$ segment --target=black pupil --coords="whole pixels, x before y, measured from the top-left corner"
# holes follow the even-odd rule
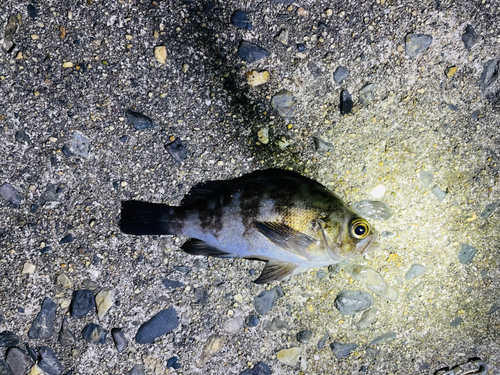
[[[357,236],[361,236],[365,234],[366,232],[366,227],[363,225],[359,225],[355,227],[354,232]]]

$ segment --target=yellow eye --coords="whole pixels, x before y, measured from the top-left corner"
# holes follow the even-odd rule
[[[360,239],[364,238],[369,234],[370,230],[370,229],[369,225],[367,221],[363,219],[355,219],[351,224],[351,232],[352,236],[358,239]]]

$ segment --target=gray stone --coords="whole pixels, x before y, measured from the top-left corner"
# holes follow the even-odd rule
[[[227,333],[234,334],[238,333],[241,328],[243,324],[243,318],[241,317],[237,317],[224,322],[223,322],[222,326],[223,330],[227,332]]]
[[[478,37],[474,30],[473,26],[468,24],[463,35],[462,36],[462,40],[466,49],[470,49],[471,48],[477,43]]]
[[[194,295],[196,299],[195,302],[195,304],[201,305],[205,305],[208,303],[209,299],[209,295],[208,291],[204,288],[195,288],[194,291]]]
[[[350,73],[348,70],[341,66],[339,66],[335,71],[333,75],[334,81],[338,84],[339,84],[344,80],[348,78]]]
[[[28,337],[32,339],[49,339],[52,335],[54,330],[54,326],[56,314],[57,305],[53,302],[51,298],[47,297],[43,301],[41,310],[33,321],[28,333]]]
[[[5,330],[0,333],[0,347],[11,347],[16,346],[18,345],[20,340],[18,335],[17,335],[10,331]]]
[[[392,332],[387,332],[387,333],[380,335],[370,342],[369,346],[378,345],[392,341],[396,339],[396,333]]]
[[[281,116],[286,118],[290,118],[294,116],[296,112],[297,108],[297,102],[295,97],[290,91],[286,90],[282,90],[274,95],[271,101],[271,104],[275,110],[276,109]]]
[[[280,297],[279,293],[277,289],[278,287],[277,287],[261,292],[258,296],[254,297],[254,307],[257,313],[261,315],[264,315],[270,311],[276,302],[276,300]]]
[[[312,331],[308,330],[301,330],[303,331],[299,331],[296,336],[297,340],[302,343],[305,344],[309,343],[309,342],[312,337]]]
[[[365,200],[361,200],[363,201],[354,202],[352,206],[354,210],[364,217],[376,220],[385,221],[389,219],[393,214],[392,210],[386,203],[379,201]]]
[[[82,289],[73,291],[71,306],[71,316],[75,318],[81,318],[88,314],[91,311],[96,309],[95,301],[94,296],[92,290],[86,289]]]
[[[90,324],[86,325],[82,331],[82,335],[87,342],[91,343],[95,343],[104,344],[106,340],[107,336],[109,332],[98,325],[94,323],[88,323]]]
[[[317,347],[318,345],[318,349],[323,349],[327,340],[329,339],[329,333],[326,333],[318,342]]]
[[[62,364],[56,356],[53,350],[50,347],[44,346],[40,348],[40,355],[42,359],[39,361],[38,366],[49,375],[61,375],[65,369]]]
[[[23,199],[18,193],[16,189],[9,184],[7,183],[3,183],[5,184],[0,185],[0,196],[14,208],[18,209],[20,206],[21,200]]]
[[[165,146],[165,147],[167,151],[174,160],[176,163],[181,164],[184,159],[186,159],[187,155],[187,149],[185,145],[183,143],[180,138],[176,138],[173,142]]]
[[[443,191],[436,185],[434,185],[431,190],[434,195],[438,200],[439,202],[443,202],[447,194],[447,193]]]
[[[175,309],[172,307],[161,311],[140,326],[135,337],[135,341],[140,344],[149,344],[153,343],[156,338],[168,333],[175,329],[179,325],[179,321]]]
[[[7,354],[6,361],[14,375],[24,375],[30,366],[33,362],[29,356],[27,355],[25,351],[18,347],[12,347],[8,349]]]
[[[477,249],[470,245],[466,244],[461,244],[461,248],[460,248],[458,256],[459,260],[462,264],[467,264],[471,263],[477,251]]]
[[[57,201],[57,192],[56,188],[53,184],[49,183],[48,182],[46,190],[41,195],[38,200],[38,204],[41,206],[48,202]]]
[[[6,361],[2,359],[0,359],[0,375],[14,375],[10,367]]]
[[[396,301],[398,296],[396,290],[387,284],[384,279],[379,273],[372,269],[368,267],[354,264],[346,266],[345,270],[351,275],[353,279],[358,281],[362,283],[367,286],[369,290],[374,292],[383,297],[392,301]]]
[[[255,315],[249,315],[245,320],[246,325],[249,327],[255,327],[259,324],[259,320],[257,316]]]
[[[137,364],[133,367],[127,373],[127,375],[146,375],[144,369],[143,365],[139,364]]]
[[[168,289],[175,289],[180,288],[185,286],[186,285],[181,282],[177,281],[166,278],[167,279],[163,279],[162,282],[163,286]]]
[[[346,115],[350,113],[353,107],[353,103],[352,98],[350,94],[347,90],[342,90],[340,96],[340,104],[339,106],[341,115]]]
[[[328,271],[333,274],[335,275],[338,274],[346,268],[349,264],[349,260],[345,260],[347,261],[344,261],[334,264],[328,266]]]
[[[286,322],[276,317],[275,317],[271,320],[273,321],[266,320],[263,324],[263,329],[267,331],[274,332],[280,331],[280,330],[284,329],[288,329],[288,326]]]
[[[314,142],[316,151],[327,152],[332,152],[334,151],[334,147],[332,143],[328,142],[325,141],[318,137],[312,137]]]
[[[355,343],[345,343],[335,342],[329,345],[335,357],[339,359],[347,357],[352,351],[358,347],[359,346]]]
[[[364,311],[360,319],[356,324],[356,328],[361,331],[366,329],[373,324],[378,320],[378,309],[376,308],[371,308],[371,309]]]
[[[493,59],[488,61],[483,64],[483,71],[480,78],[480,87],[483,94],[489,86],[495,82],[498,77],[499,63],[499,59]]]
[[[449,109],[454,112],[458,111],[459,109],[457,105],[450,103],[448,106]]]
[[[172,368],[175,370],[180,369],[182,364],[178,363],[178,357],[174,357],[176,356],[169,358],[167,361],[167,369]]]
[[[431,45],[433,40],[432,36],[423,34],[407,34],[405,41],[405,52],[408,57],[413,58],[417,56],[427,50]]]
[[[84,158],[88,158],[90,156],[89,152],[90,148],[90,143],[91,143],[90,139],[85,136],[81,133],[77,131],[75,131],[71,140],[70,141],[70,151],[75,155],[80,156]]]
[[[252,25],[248,17],[247,13],[237,10],[231,17],[231,23],[233,26],[241,28],[250,31],[252,30]]]
[[[113,328],[111,331],[112,336],[116,347],[119,353],[126,349],[128,345],[128,341],[123,332],[122,329],[118,328]]]
[[[321,269],[316,272],[316,278],[319,280],[323,279],[326,275],[326,271],[323,269]]]
[[[155,127],[155,124],[151,118],[138,112],[128,109],[126,112],[126,118],[129,124],[132,124],[136,130],[141,131],[146,129],[150,129]]]
[[[270,367],[266,364],[260,360],[253,368],[242,371],[239,375],[271,375],[271,371]]]
[[[500,304],[498,303],[494,303],[490,308],[488,312],[488,315],[494,314],[496,312],[500,310]]]
[[[426,268],[425,267],[418,264],[413,264],[410,268],[405,275],[405,279],[408,280],[410,280],[426,272]]]
[[[17,130],[15,134],[15,141],[19,143],[30,144],[31,142],[31,140],[29,136],[25,131],[26,130]]]
[[[76,337],[73,332],[69,329],[69,323],[67,318],[65,317],[63,320],[58,336],[59,343],[63,346],[69,346],[73,345],[76,341]]]
[[[370,103],[375,99],[374,92],[374,84],[370,83],[368,83],[360,89],[358,97],[358,103],[362,105],[366,105]]]
[[[373,305],[374,301],[373,297],[369,294],[365,292],[357,290],[342,290],[337,296],[334,302],[335,307],[339,310],[340,313],[344,315],[353,315],[359,312],[367,309]]]
[[[463,319],[461,317],[457,317],[455,318],[450,322],[450,326],[455,327],[459,326],[462,322],[463,324]]]
[[[252,63],[270,56],[269,52],[263,48],[253,43],[246,41],[241,41],[238,51],[238,56],[244,61],[248,63]]]
[[[429,171],[424,171],[423,173],[422,171],[419,175],[420,180],[425,187],[428,188],[430,187],[434,177],[433,173]]]
[[[489,218],[500,205],[500,200],[495,202],[494,202],[487,205],[486,206],[480,215],[482,219],[486,220],[487,219]]]

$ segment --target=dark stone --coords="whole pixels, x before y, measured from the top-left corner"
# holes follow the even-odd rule
[[[231,20],[231,22],[233,26],[248,30],[252,30],[252,25],[246,13],[242,11],[237,11],[232,15]]]
[[[119,353],[123,351],[128,345],[128,341],[123,332],[122,329],[118,328],[113,328],[111,331],[112,336],[116,347]]]
[[[91,311],[96,309],[95,301],[93,291],[86,289],[82,289],[73,291],[71,306],[71,316],[75,318],[81,318]]]
[[[38,366],[49,375],[60,375],[64,372],[64,367],[56,356],[53,350],[50,347],[44,346],[40,348],[41,361],[39,361]]]
[[[68,234],[62,238],[59,242],[59,244],[65,244],[70,243],[74,241],[74,238],[72,234]]]
[[[261,47],[253,43],[246,41],[241,41],[238,51],[238,56],[244,61],[248,63],[252,63],[262,59],[270,56],[269,52]]]
[[[261,292],[258,296],[254,297],[254,308],[258,314],[263,315],[269,312],[275,304],[277,299],[282,296],[281,288],[277,287],[272,288],[272,289]]]
[[[167,279],[168,278],[162,280],[162,282],[163,286],[168,289],[174,289],[178,288],[183,287],[186,285],[181,282],[178,281]]]
[[[483,64],[483,71],[480,77],[480,87],[483,94],[489,86],[493,84],[498,77],[499,63],[499,59],[493,59],[488,61]]]
[[[203,288],[195,288],[194,291],[194,295],[196,299],[195,304],[204,305],[206,305],[208,302],[209,298],[209,294],[207,290]]]
[[[293,117],[295,115],[297,108],[297,100],[291,92],[287,90],[282,90],[274,95],[271,101],[271,105],[275,108],[282,117],[289,118]]]
[[[341,66],[339,66],[335,71],[333,75],[334,81],[338,84],[339,84],[343,81],[348,78],[350,73],[348,70]]]
[[[249,327],[255,327],[259,324],[259,320],[257,316],[255,315],[249,315],[245,320],[246,325]]]
[[[21,206],[20,205],[22,198],[18,193],[16,189],[9,184],[7,183],[3,183],[5,184],[0,185],[0,196],[12,206],[13,208],[17,209]]]
[[[44,254],[49,252],[53,249],[52,248],[51,246],[47,246],[43,247],[43,248],[39,250],[41,254]]]
[[[68,319],[65,317],[63,320],[61,328],[58,335],[59,343],[63,346],[68,346],[73,345],[76,341],[76,337],[72,331],[70,330],[68,326],[69,326]]]
[[[5,330],[0,333],[0,347],[11,347],[16,346],[18,345],[20,340],[18,336],[12,332],[10,331]]]
[[[334,146],[332,143],[328,142],[325,141],[318,137],[313,137],[313,140],[315,145],[315,149],[316,151],[327,152],[333,152],[334,150]]]
[[[477,249],[470,245],[466,244],[462,244],[458,255],[459,261],[463,264],[467,264],[471,263],[477,251]]]
[[[41,310],[33,321],[28,333],[28,337],[32,339],[48,339],[52,336],[54,329],[54,325],[56,314],[57,305],[48,296],[43,301]]]
[[[478,37],[474,30],[473,26],[471,25],[467,25],[465,32],[462,36],[462,40],[466,49],[470,49],[471,48],[477,43]]]
[[[181,368],[181,365],[182,364],[178,363],[178,357],[174,357],[176,356],[169,358],[167,362],[167,369],[172,368],[176,370]]]
[[[27,7],[27,12],[29,16],[33,19],[35,19],[38,15],[38,11],[37,7],[33,4],[29,4]]]
[[[27,344],[25,344],[25,350],[28,355],[32,360],[32,361],[36,361],[38,360],[38,356],[35,350],[32,348]]]
[[[191,268],[192,267],[186,266],[175,266],[172,268],[176,271],[186,274],[189,272],[190,272]]]
[[[167,151],[175,161],[179,164],[187,157],[187,148],[182,142],[180,138],[176,138],[173,142],[165,146],[165,147]]]
[[[24,131],[26,130],[17,130],[15,134],[15,141],[19,143],[23,143],[28,144],[31,142],[29,135]]]
[[[271,375],[271,370],[269,366],[265,363],[261,361],[260,361],[251,369],[247,369],[241,372],[239,375]]]
[[[450,322],[450,326],[455,327],[459,326],[463,321],[464,320],[460,317],[457,317]]]
[[[107,336],[109,332],[98,325],[94,323],[89,323],[82,331],[82,335],[87,342],[91,343],[95,343],[104,344],[106,340]]]
[[[2,359],[0,359],[0,375],[14,375],[10,367],[6,361]]]
[[[303,44],[297,44],[297,50],[300,52],[304,52],[306,50],[306,46]],[[312,72],[311,73],[312,75]]]
[[[329,334],[328,333],[324,335],[318,342],[318,349],[323,349],[328,338],[329,338]]]
[[[344,344],[339,342],[335,342],[329,345],[334,355],[339,359],[347,357],[352,351],[358,347],[359,346],[355,343],[350,343]]]
[[[123,143],[127,141],[130,137],[128,135],[124,135],[120,137],[119,140],[119,141]]]
[[[338,309],[341,314],[346,315],[353,315],[361,311],[365,310],[373,305],[374,301],[373,297],[369,294],[365,292],[357,290],[342,290],[337,296],[334,302],[335,307]]]
[[[129,108],[126,112],[126,117],[128,122],[133,125],[136,130],[141,131],[147,129],[149,129],[155,127],[153,120],[149,117],[138,112],[136,112],[130,109]]]
[[[38,209],[38,205],[34,204],[32,204],[30,208],[30,213],[35,213]]]
[[[62,154],[67,157],[71,157],[72,155],[72,153],[67,145],[64,145],[61,150]]]
[[[175,329],[179,325],[179,321],[175,309],[172,307],[161,311],[155,315],[149,320],[141,325],[137,332],[135,337],[135,341],[140,344],[153,343],[156,338],[163,335],[168,333]]]
[[[405,39],[405,52],[408,57],[413,58],[417,56],[427,50],[431,45],[433,40],[432,36],[423,34],[408,34]]]
[[[140,364],[136,364],[132,369],[127,372],[127,375],[146,375],[144,369],[143,365]]]
[[[340,106],[339,104],[340,111],[342,115],[345,115],[350,113],[353,107],[353,103],[352,98],[350,94],[347,90],[342,90],[340,96]]]
[[[12,347],[8,349],[7,354],[6,361],[14,375],[24,375],[27,371],[30,366],[33,362],[30,357],[26,354],[24,350],[16,346],[17,347]]]
[[[451,111],[455,112],[459,110],[458,106],[455,105],[450,103],[448,106],[448,107]]]
[[[57,197],[56,188],[53,184],[49,183],[44,193],[40,196],[38,200],[38,204],[41,206],[48,202],[57,201]]]
[[[301,330],[303,331],[299,331],[296,336],[297,339],[300,343],[307,344],[310,340],[312,336],[312,331],[308,330]]]
[[[354,210],[362,216],[368,218],[376,220],[385,221],[389,219],[393,214],[392,209],[385,203],[380,201],[362,200],[363,201],[354,202],[352,205]]]
[[[482,219],[486,220],[487,219],[491,216],[496,209],[500,206],[500,200],[497,201],[489,204],[485,206],[485,208],[480,215]]]

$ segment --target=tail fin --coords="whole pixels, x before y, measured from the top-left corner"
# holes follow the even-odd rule
[[[174,212],[174,208],[163,204],[159,204],[137,201],[122,201],[121,218],[119,224],[120,229],[123,233],[135,235],[151,235],[174,234],[171,230],[169,223],[170,219]]]

